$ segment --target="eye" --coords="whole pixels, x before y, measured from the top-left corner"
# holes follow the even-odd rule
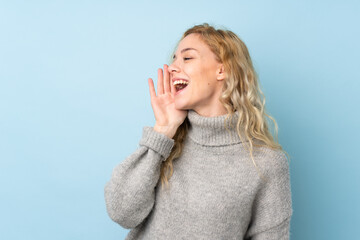
[[[187,60],[193,59],[191,58],[184,58],[185,62]]]

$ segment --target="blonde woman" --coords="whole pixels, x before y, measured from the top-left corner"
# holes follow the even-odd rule
[[[183,35],[173,55],[170,65],[158,70],[157,93],[152,78],[148,79],[152,106],[156,121],[153,127],[145,126],[137,150],[114,168],[111,178],[105,186],[105,198],[107,211],[111,219],[130,231],[125,239],[250,239],[254,240],[289,239],[292,208],[289,168],[286,153],[270,133],[266,116],[274,122],[277,137],[277,125],[274,119],[265,112],[265,98],[259,87],[257,77],[247,48],[237,35],[229,30],[217,29],[205,23],[188,29]]]

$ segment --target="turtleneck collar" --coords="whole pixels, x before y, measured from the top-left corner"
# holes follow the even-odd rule
[[[232,119],[232,128],[230,124],[230,117],[227,121],[227,125],[228,129],[225,128],[224,124],[227,114],[213,117],[206,117],[199,115],[196,111],[192,110],[188,110],[188,115],[187,115],[190,125],[188,132],[188,136],[194,141],[199,144],[209,146],[220,146],[241,143],[242,141],[238,135],[236,130],[236,126],[238,118],[238,112],[236,111]],[[242,130],[243,141],[247,141]]]

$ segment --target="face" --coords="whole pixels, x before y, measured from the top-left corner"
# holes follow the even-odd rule
[[[223,65],[216,60],[216,56],[210,49],[207,44],[202,41],[198,34],[190,34],[183,39],[179,44],[177,49],[174,55],[173,62],[168,68],[170,75],[170,79],[172,84],[177,80],[183,80],[189,83],[186,87],[175,93],[175,107],[178,109],[185,110],[192,109],[198,112],[209,112],[213,108],[219,106],[220,102],[219,100],[225,76]]]

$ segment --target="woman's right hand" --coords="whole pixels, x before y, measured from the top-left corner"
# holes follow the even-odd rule
[[[158,70],[157,95],[156,94],[153,81],[150,77],[148,80],[151,100],[151,106],[152,106],[156,121],[154,128],[154,130],[164,134],[170,138],[174,136],[178,127],[182,124],[186,117],[188,112],[187,110],[179,110],[175,108],[175,95],[176,89],[170,81],[170,74],[168,70],[168,66],[164,63],[164,78],[163,75],[163,71],[160,67]]]

